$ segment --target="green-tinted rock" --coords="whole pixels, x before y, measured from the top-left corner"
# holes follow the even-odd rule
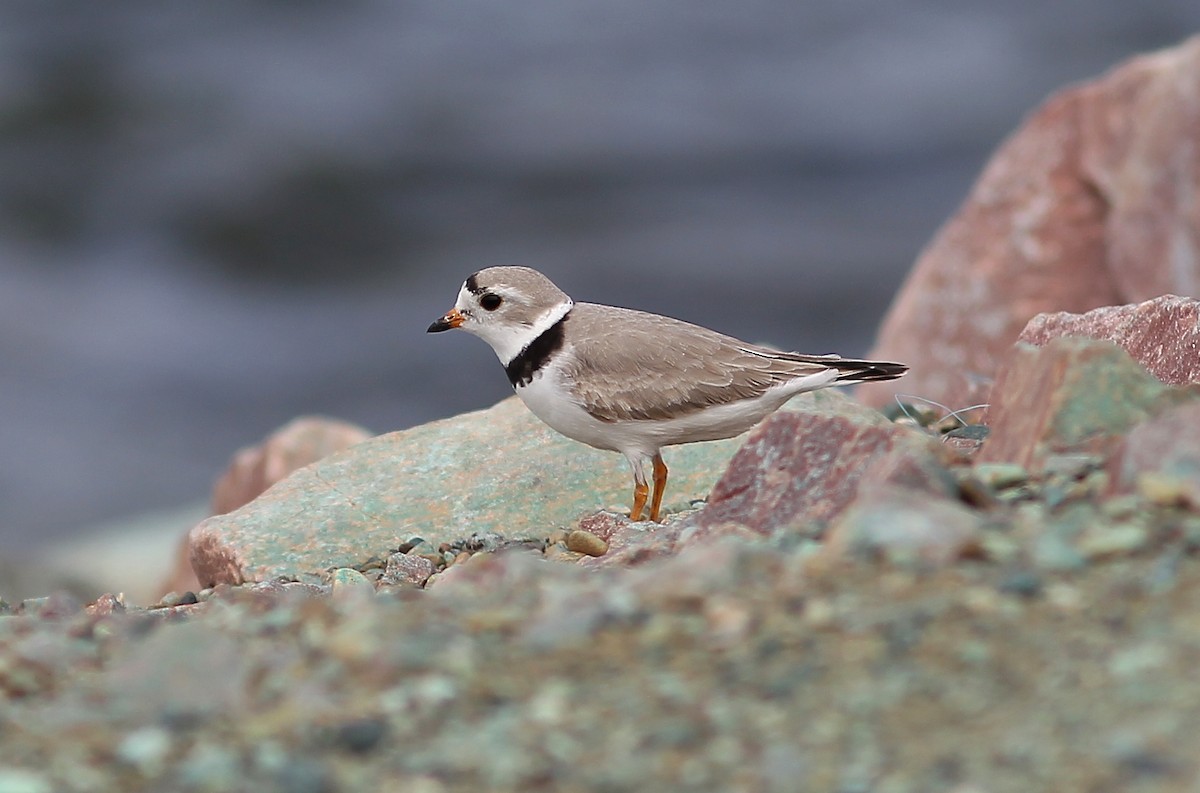
[[[543,534],[611,504],[630,504],[633,478],[622,455],[596,450],[563,437],[539,421],[514,397],[484,410],[377,437],[297,471],[242,509],[204,521],[192,532],[192,562],[204,586],[222,582],[259,581],[282,575],[317,582],[330,567],[352,567],[373,555],[382,557],[413,536],[421,537],[433,547],[487,531],[512,536]],[[741,441],[737,439],[669,448],[664,455],[671,472],[663,508],[675,512],[706,496]],[[854,416],[860,420],[887,423],[881,415],[835,392],[822,392],[793,399],[790,409]]]
[[[1040,472],[1047,457],[1065,454],[1109,454],[1129,428],[1174,404],[1200,399],[1200,390],[1169,387],[1152,376],[1120,348],[1110,342],[1074,337],[1057,338],[1041,348],[1018,343],[1010,362],[993,389],[990,423],[992,430],[979,455],[979,462],[1013,462]]]

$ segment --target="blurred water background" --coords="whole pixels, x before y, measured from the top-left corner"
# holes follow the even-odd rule
[[[121,516],[203,499],[231,453],[300,413],[327,413],[383,432],[489,405],[510,391],[487,345],[466,335],[426,336],[425,326],[449,307],[464,276],[485,265],[526,264],[544,270],[576,298],[645,308],[698,321],[736,335],[812,352],[861,353],[915,255],[964,195],[991,151],[1048,92],[1200,30],[1200,2],[1185,0],[996,3],[967,0],[669,2],[560,0],[357,2],[245,0],[202,3],[5,2],[0,14],[0,552],[27,550]]]

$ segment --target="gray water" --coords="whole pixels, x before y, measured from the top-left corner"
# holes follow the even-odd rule
[[[764,0],[735,3],[546,0],[363,2],[351,3],[5,3],[0,12],[0,550],[27,549],[115,517],[203,498],[231,453],[299,413],[323,412],[387,431],[489,405],[509,390],[488,347],[464,334],[425,335],[468,273],[494,263],[542,268],[575,297],[666,312],[748,338],[813,352],[860,353],[920,247],[961,200],[990,152],[1049,91],[1097,74],[1134,53],[1172,44],[1200,29],[1196,0],[995,3],[927,0],[811,3]]]

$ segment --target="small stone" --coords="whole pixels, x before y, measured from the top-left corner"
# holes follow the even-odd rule
[[[1015,595],[1026,598],[1038,597],[1043,592],[1043,582],[1041,576],[1032,571],[1017,571],[1007,576],[1000,581],[997,588],[1003,593]]]
[[[345,722],[337,727],[334,733],[333,742],[339,747],[356,754],[365,754],[377,747],[387,734],[388,728],[387,721],[381,717],[364,717]]]
[[[595,557],[603,556],[608,551],[608,543],[586,530],[578,529],[571,532],[567,537],[566,541],[567,549],[571,551]]]
[[[116,756],[119,761],[137,770],[144,775],[152,775],[160,771],[171,748],[171,734],[160,727],[147,727],[131,731],[116,747]]]
[[[1029,473],[1025,467],[1010,463],[980,463],[973,467],[974,474],[985,484],[994,490],[1001,490],[1023,484],[1029,480]]]
[[[938,420],[938,412],[936,408],[927,404],[916,404],[900,401],[894,401],[882,407],[881,411],[885,417],[894,422],[899,423],[903,420],[907,423],[918,426],[928,426]]]
[[[952,429],[944,434],[944,438],[952,439],[969,443],[981,443],[989,437],[990,433],[990,427],[982,424],[968,424],[957,428]]]
[[[123,613],[127,610],[124,602],[123,595],[118,595],[111,593],[106,593],[98,598],[91,604],[85,608],[85,612],[92,616],[105,616],[117,613]]]
[[[374,595],[374,588],[370,581],[360,572],[352,568],[338,568],[333,573],[331,577],[332,590],[331,594],[333,598],[342,599]]]
[[[402,584],[416,586],[423,586],[435,571],[435,565],[428,558],[418,555],[409,555],[397,553],[389,557],[381,581],[390,584]]]
[[[1113,526],[1100,526],[1085,531],[1076,544],[1077,549],[1088,559],[1104,558],[1132,553],[1145,547],[1149,540],[1149,534],[1145,528],[1138,525],[1124,524]]]
[[[1153,472],[1140,474],[1137,478],[1136,483],[1138,492],[1145,498],[1152,503],[1164,506],[1181,506],[1187,504],[1190,485],[1184,478]]]

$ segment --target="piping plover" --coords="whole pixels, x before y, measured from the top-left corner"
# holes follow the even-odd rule
[[[574,301],[545,276],[532,268],[506,266],[483,269],[466,279],[452,309],[428,327],[430,333],[459,328],[482,338],[493,348],[518,396],[537,417],[563,435],[597,448],[620,452],[629,460],[635,483],[631,519],[638,521],[650,495],[644,464],[651,461],[654,486],[649,519],[658,522],[668,471],[660,452],[664,446],[727,438],[743,433],[799,393],[837,385],[899,378],[908,368],[902,364],[778,351],[749,343],[674,318],[628,309]]]

